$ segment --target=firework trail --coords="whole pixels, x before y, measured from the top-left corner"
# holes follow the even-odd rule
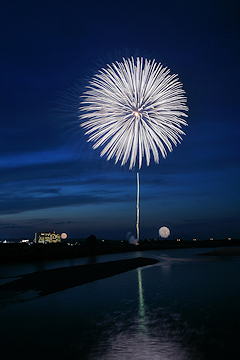
[[[137,171],[137,202],[136,206],[137,210],[136,221],[136,228],[137,237],[138,241],[140,237],[139,236],[139,174]]]

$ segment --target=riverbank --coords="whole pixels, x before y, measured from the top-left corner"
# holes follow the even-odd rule
[[[209,256],[240,256],[240,246],[236,247],[233,247],[218,249],[207,252],[198,255]]]
[[[41,271],[36,272],[24,275],[13,281],[4,284],[0,286],[0,292],[26,292],[30,290],[33,290],[38,292],[40,296],[47,295],[91,282],[109,277],[141,267],[158,263],[158,260],[141,257],[137,258],[99,263],[67,267]]]
[[[139,245],[133,245],[126,241],[104,241],[99,240],[94,247],[90,247],[83,241],[77,241],[69,243],[64,242],[56,244],[33,244],[29,245],[25,243],[0,243],[0,264],[13,263],[22,263],[42,261],[71,259],[119,253],[133,252],[137,251],[158,250],[180,249],[193,248],[207,248],[228,247],[230,248],[240,246],[240,239],[234,239],[230,240],[225,239],[221,240],[205,240],[201,241],[179,240],[152,240],[148,240],[140,241]]]

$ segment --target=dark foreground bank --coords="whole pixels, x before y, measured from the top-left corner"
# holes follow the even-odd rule
[[[240,247],[229,247],[231,248],[226,248],[218,249],[207,252],[198,255],[209,256],[240,256]]]
[[[87,283],[98,280],[141,267],[158,263],[158,260],[140,257],[138,258],[100,263],[67,267],[36,272],[24,275],[18,279],[0,286],[0,291],[23,292],[34,290],[38,292],[40,296],[43,296]]]

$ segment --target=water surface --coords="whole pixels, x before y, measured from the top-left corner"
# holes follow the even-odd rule
[[[139,360],[192,359],[238,359],[240,348],[240,286],[238,281],[240,270],[240,257],[202,257],[195,254],[206,251],[204,249],[151,251],[101,256],[97,258],[35,263],[30,264],[6,265],[0,267],[0,283],[8,281],[26,273],[58,267],[84,264],[95,261],[100,262],[143,256],[159,259],[158,265],[138,269],[39,298],[35,292],[9,296],[1,293],[0,325],[1,360],[14,359],[21,354],[21,358],[30,359],[107,359]]]

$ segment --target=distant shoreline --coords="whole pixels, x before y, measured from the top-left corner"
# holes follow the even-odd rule
[[[227,248],[232,249],[235,247],[240,247],[240,239],[233,239],[230,241],[225,239],[221,240],[203,240],[199,241],[181,240],[155,240],[151,239],[149,240],[140,241],[139,245],[133,245],[126,241],[109,240],[104,242],[100,241],[97,242],[96,246],[90,247],[83,241],[69,244],[65,242],[54,244],[33,244],[29,245],[25,243],[0,243],[0,264],[25,263],[43,261],[51,261],[72,259],[122,253],[128,253],[138,251],[147,251],[179,249],[198,248],[198,249],[205,248]]]
[[[236,247],[233,247],[225,248],[214,250],[207,252],[199,254],[197,255],[208,256],[240,256],[240,246]]]

